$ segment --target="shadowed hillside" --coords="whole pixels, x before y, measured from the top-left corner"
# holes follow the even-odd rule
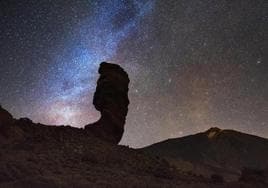
[[[194,171],[205,176],[210,176],[213,174],[220,174],[228,180],[235,180],[239,178],[241,174],[241,170],[245,168],[256,169],[262,170],[268,168],[268,140],[263,138],[230,130],[222,130],[218,128],[211,128],[205,132],[180,138],[172,139],[167,140],[142,149],[142,150],[154,155],[160,156],[165,158],[180,169],[191,171]]]

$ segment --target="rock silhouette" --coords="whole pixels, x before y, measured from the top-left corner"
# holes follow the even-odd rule
[[[85,127],[86,131],[90,131],[97,136],[103,138],[103,139],[116,144],[121,140],[124,130],[124,126],[128,110],[129,101],[128,96],[128,89],[129,79],[127,73],[118,65],[104,62],[100,64],[99,72],[100,76],[97,82],[96,90],[94,96],[93,103],[95,107],[101,114],[101,118],[96,122]]]
[[[114,144],[118,144],[121,139],[123,134],[126,117],[128,110],[129,101],[128,96],[128,88],[129,80],[128,75],[119,65],[103,62],[101,62],[98,73],[99,72],[100,76],[97,82],[96,90],[94,94],[93,103],[95,107],[101,114],[101,118],[96,122],[85,126],[85,130],[79,130],[82,134],[86,134],[89,136],[93,135]],[[21,118],[15,122],[11,114],[0,106],[0,125],[8,125],[12,123],[23,125],[35,125],[30,119],[26,118]],[[45,128],[51,130],[58,131],[58,127],[52,128],[50,126]]]
[[[5,124],[9,124],[13,119],[12,115],[7,111],[5,109],[4,110],[0,104],[0,126]]]

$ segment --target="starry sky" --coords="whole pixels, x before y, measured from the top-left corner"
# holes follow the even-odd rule
[[[28,117],[36,122],[52,125],[68,125],[80,127],[97,120],[100,116],[93,106],[92,102],[98,76],[97,70],[100,63],[104,61],[120,64],[128,73],[131,81],[129,94],[130,102],[125,131],[121,144],[137,147],[148,145],[165,139],[184,136],[206,130],[211,127],[218,127],[224,129],[233,129],[268,138],[268,67],[267,63],[268,41],[268,2],[264,0],[204,0],[200,1],[190,0],[83,0],[36,0],[5,0],[0,2],[0,104],[17,118]]]

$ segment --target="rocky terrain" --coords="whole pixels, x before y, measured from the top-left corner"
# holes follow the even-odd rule
[[[219,172],[208,177],[204,176],[195,169],[187,170],[183,166],[188,160],[189,164],[206,165],[214,168],[215,164],[224,163],[219,169],[228,171],[230,163],[238,168],[252,163],[253,166],[261,163],[266,164],[267,140],[231,131],[210,131],[188,137],[162,142],[141,150],[117,145],[121,138],[124,131],[125,119],[129,102],[127,96],[129,79],[126,72],[118,65],[102,63],[99,70],[100,76],[98,81],[93,103],[101,113],[100,120],[81,129],[68,126],[51,126],[35,123],[27,118],[16,119],[6,110],[0,107],[0,188],[67,188],[74,187],[78,188],[89,187],[193,187],[199,188],[230,187],[267,187],[267,173],[265,169],[260,170],[244,169],[241,173],[240,178],[231,182],[226,182]],[[182,158],[181,166],[175,162]]]
[[[164,185],[171,186],[180,184],[180,180],[175,178],[178,176],[184,178],[186,182],[197,181],[203,181],[203,178],[182,176],[175,170],[170,167],[165,161],[159,159],[144,155],[140,152],[123,146],[119,146],[102,140],[89,133],[84,130],[70,127],[51,127],[39,124],[35,124],[27,119],[21,119],[19,120],[14,120],[12,124],[1,125],[0,136],[0,187],[98,187],[104,187],[108,186],[117,187],[128,185],[139,187],[149,185]]]
[[[245,170],[239,181],[231,182],[226,182],[216,175],[208,178],[195,174],[195,170],[187,171],[182,170],[168,160],[163,158],[148,154],[145,152],[114,144],[99,138],[84,129],[80,129],[67,126],[48,126],[40,124],[35,124],[28,119],[12,119],[10,114],[1,108],[0,113],[1,120],[0,133],[0,187],[12,187],[19,188],[38,187],[42,188],[73,187],[171,187],[246,187],[266,187],[267,183],[266,179],[267,173],[264,171],[259,171]]]

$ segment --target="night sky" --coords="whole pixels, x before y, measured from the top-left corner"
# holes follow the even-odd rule
[[[139,147],[169,138],[178,137],[196,133],[214,127],[233,129],[268,138],[268,8],[267,0],[160,0],[104,0],[100,1],[80,0],[19,0],[1,0],[0,8],[0,104],[16,117],[28,117],[34,121],[52,125],[69,125],[80,127],[97,120],[101,116],[92,104],[93,96],[95,90],[99,64],[104,61],[120,64],[128,73],[131,81],[129,95],[130,103],[125,132],[121,144]]]

